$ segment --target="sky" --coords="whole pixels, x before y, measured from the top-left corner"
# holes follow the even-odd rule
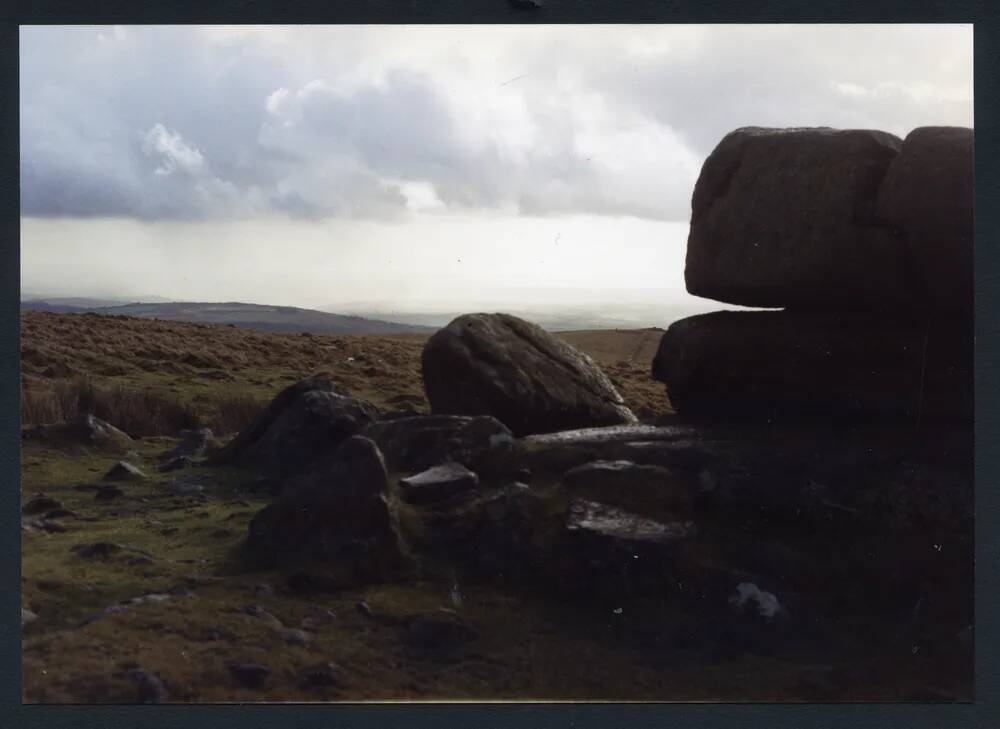
[[[22,291],[54,296],[159,296],[177,300],[240,301],[350,310],[444,311],[589,306],[607,310],[708,311],[722,306],[691,297],[684,291],[683,270],[692,190],[704,159],[725,134],[741,126],[817,126],[881,129],[901,136],[925,124],[973,126],[972,25],[483,26],[22,26],[20,56]]]

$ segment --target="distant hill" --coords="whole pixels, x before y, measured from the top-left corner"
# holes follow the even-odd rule
[[[374,334],[429,333],[435,328],[353,316],[348,316],[294,307],[251,304],[236,302],[212,303],[198,302],[142,303],[119,304],[111,306],[75,305],[47,300],[28,300],[21,302],[21,310],[50,311],[64,313],[95,313],[103,315],[119,315],[206,324],[230,324],[242,327],[272,332],[326,334]]]

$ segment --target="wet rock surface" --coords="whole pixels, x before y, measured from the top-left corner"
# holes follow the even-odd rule
[[[469,314],[456,319],[429,339],[422,354],[422,368],[425,390],[434,414],[492,415],[518,435],[551,432],[571,428],[636,422],[635,416],[626,406],[611,382],[590,357],[530,322],[505,314]]]

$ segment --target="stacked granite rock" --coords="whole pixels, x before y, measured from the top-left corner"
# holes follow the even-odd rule
[[[694,416],[901,418],[971,419],[973,396],[972,262],[973,258],[973,132],[968,128],[926,127],[914,130],[903,140],[884,132],[864,130],[740,128],[726,136],[706,160],[694,190],[685,277],[689,293],[731,304],[782,309],[778,311],[722,311],[676,321],[665,333],[653,365],[653,376],[667,385],[668,395],[677,413]]]

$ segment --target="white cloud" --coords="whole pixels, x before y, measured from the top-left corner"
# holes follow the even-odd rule
[[[125,215],[139,218],[232,217],[268,212],[311,218],[346,216],[394,218],[418,211],[519,211],[533,216],[588,212],[685,221],[690,209],[690,193],[702,160],[724,134],[742,125],[866,127],[902,134],[921,124],[972,124],[971,26],[349,26],[53,27],[21,28],[22,200],[26,215]]]
[[[178,133],[169,131],[162,123],[157,123],[145,133],[143,140],[143,151],[147,156],[156,160],[158,165],[155,170],[155,175],[168,175],[178,172],[193,176],[201,175],[207,172],[204,158],[199,150],[187,144]]]

